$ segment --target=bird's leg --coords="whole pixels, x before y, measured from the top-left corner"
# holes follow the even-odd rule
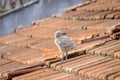
[[[62,64],[64,61],[64,53],[62,53]]]
[[[68,58],[68,54],[66,50],[66,56],[65,60],[69,59]]]

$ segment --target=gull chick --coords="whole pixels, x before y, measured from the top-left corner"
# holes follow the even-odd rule
[[[61,31],[56,31],[54,35],[55,39],[55,43],[61,53],[62,57],[62,63],[64,59],[64,55],[65,57],[66,61],[67,60],[68,52],[74,49],[76,45],[75,42],[65,35],[67,34]]]

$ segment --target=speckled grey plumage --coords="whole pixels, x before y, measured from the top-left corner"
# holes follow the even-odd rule
[[[62,55],[62,63],[63,61],[64,56],[66,53],[66,61],[67,59],[67,55],[69,51],[73,50],[76,46],[75,42],[71,39],[65,35],[65,33],[60,31],[56,31],[54,35],[55,37],[55,43]]]

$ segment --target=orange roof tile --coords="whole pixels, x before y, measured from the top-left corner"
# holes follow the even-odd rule
[[[88,55],[90,56],[84,55],[81,56],[73,59],[70,59],[70,61],[68,60],[67,62],[63,63],[58,62],[56,63],[51,64],[51,67],[57,70],[62,71],[69,73],[79,74],[83,76],[90,77],[97,79],[101,79],[99,80],[104,79],[102,80],[107,79],[108,79],[110,75],[111,76],[115,74],[118,75],[117,74],[120,70],[120,68],[119,59],[115,59],[106,57],[96,56]],[[113,72],[114,74],[112,74]]]
[[[120,34],[119,29],[117,31],[113,31],[112,34],[106,34],[107,32],[107,28],[117,24],[120,22],[119,10],[120,10],[119,0],[99,0],[95,1],[88,1],[83,4],[77,5],[74,6],[66,9],[64,13],[60,15],[56,15],[52,17],[40,20],[34,21],[30,27],[23,29],[21,29],[11,34],[0,37],[0,71],[0,78],[4,79],[21,80],[45,80],[43,79],[50,80],[54,80],[52,79],[61,80],[73,80],[77,79],[90,80],[119,80],[120,78],[120,54],[119,56],[120,50],[120,40],[111,40],[114,38],[119,38]],[[72,39],[77,43],[78,47],[76,50],[70,51],[68,56],[68,60],[63,63],[61,63],[60,53],[55,44],[54,43],[54,32],[59,30],[66,32],[68,36],[73,38]],[[68,74],[71,73],[73,74]]]
[[[106,56],[117,57],[119,58],[119,52],[116,52],[120,50],[120,43],[119,45],[120,41],[120,40],[117,41],[111,41],[99,46],[96,46],[95,48],[88,50],[87,54],[88,53],[98,55],[102,55]]]
[[[25,75],[19,76],[12,79],[15,80],[27,80],[31,79],[36,80],[54,80],[52,79],[59,80],[70,80],[79,79],[90,80],[88,79],[80,76],[76,76],[71,74],[67,74],[62,72],[54,71],[50,69],[46,68],[46,69],[39,70]],[[36,76],[36,74],[37,74],[37,75]]]

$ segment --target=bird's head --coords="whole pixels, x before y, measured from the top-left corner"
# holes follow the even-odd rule
[[[66,33],[61,31],[56,31],[55,34],[55,38],[58,38],[62,36],[66,35]]]

